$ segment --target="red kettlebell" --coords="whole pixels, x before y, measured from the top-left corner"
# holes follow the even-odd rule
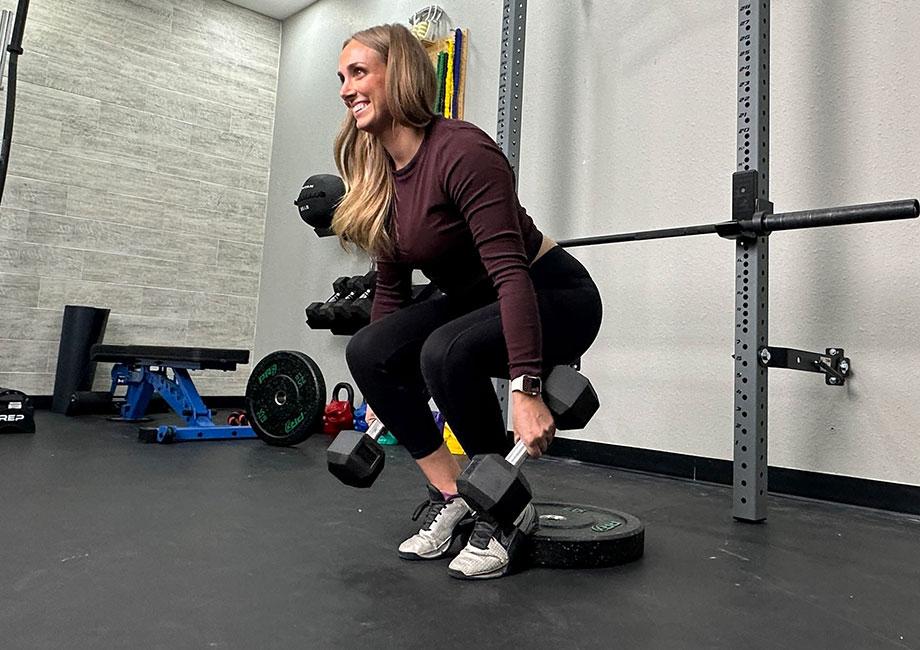
[[[348,382],[340,382],[332,389],[332,399],[325,408],[323,418],[323,432],[329,435],[335,435],[342,430],[353,428],[354,408],[353,404],[354,398],[354,389]],[[339,393],[344,388],[347,400],[339,400]]]

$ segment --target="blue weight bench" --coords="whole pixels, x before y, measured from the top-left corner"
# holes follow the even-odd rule
[[[128,386],[124,404],[121,408],[122,419],[126,421],[141,421],[155,392],[159,393],[171,408],[186,422],[186,426],[164,426],[139,429],[139,440],[143,442],[169,443],[174,441],[256,438],[251,426],[216,425],[212,418],[213,414],[204,404],[189,374],[189,370],[210,369],[229,371],[236,370],[238,364],[249,363],[249,351],[245,350],[152,346],[128,346],[97,344],[91,347],[90,360],[94,362],[110,362],[115,364],[112,370],[112,394],[118,386]]]

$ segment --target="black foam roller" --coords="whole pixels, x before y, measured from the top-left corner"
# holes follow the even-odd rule
[[[102,342],[110,310],[92,307],[67,305],[64,309],[62,328],[53,394],[52,411],[56,413],[66,413],[71,401],[71,397],[74,393],[91,390],[95,371],[95,363],[91,363],[89,359],[91,345]]]
[[[115,415],[117,411],[112,399],[112,393],[108,391],[79,391],[72,394],[65,415],[72,416],[86,414],[110,414]]]

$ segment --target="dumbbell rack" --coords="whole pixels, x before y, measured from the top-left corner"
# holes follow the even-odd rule
[[[770,0],[738,0],[737,166],[733,178],[732,222],[584,238],[559,243],[564,246],[578,246],[713,233],[736,240],[735,341],[733,500],[732,514],[737,520],[752,522],[765,520],[767,510],[768,366],[824,373],[828,386],[843,386],[850,364],[839,347],[827,348],[824,354],[768,346],[769,276],[769,235],[772,231],[918,217],[920,207],[916,199],[774,215],[769,196],[769,64]],[[518,176],[526,12],[527,0],[504,0],[498,108],[497,140]],[[507,381],[495,384],[507,423]]]

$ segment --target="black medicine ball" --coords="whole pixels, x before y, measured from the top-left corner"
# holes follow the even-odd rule
[[[312,176],[306,180],[295,203],[299,210],[302,220],[309,225],[317,229],[326,229],[330,227],[335,208],[344,195],[345,191],[344,183],[340,177],[327,174],[319,174]]]

